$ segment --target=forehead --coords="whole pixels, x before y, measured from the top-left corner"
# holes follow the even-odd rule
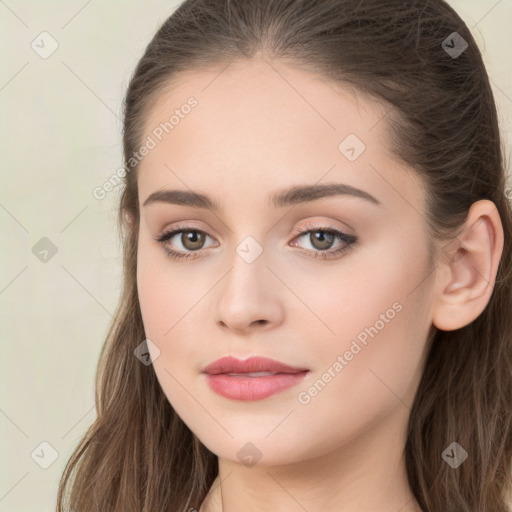
[[[236,61],[208,70],[196,70],[180,74],[154,101],[145,121],[143,140],[150,136],[156,145],[140,162],[138,182],[141,201],[157,188],[168,186],[205,190],[218,196],[230,190],[239,194],[254,195],[255,191],[279,189],[293,184],[316,183],[324,178],[330,181],[341,181],[360,187],[386,165],[395,173],[400,166],[395,163],[388,147],[385,116],[390,107],[347,86],[336,85],[317,75],[294,68],[281,61],[254,59],[249,61]],[[354,161],[346,157],[351,145],[359,155]],[[197,101],[193,108],[182,108],[192,96]],[[175,114],[171,128],[168,120]]]

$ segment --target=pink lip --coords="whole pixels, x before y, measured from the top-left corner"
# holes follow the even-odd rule
[[[302,372],[308,370],[305,368],[298,368],[290,366],[275,360],[263,357],[252,357],[242,360],[229,356],[217,360],[205,367],[201,372],[211,374],[263,372],[264,371],[279,373],[290,373],[290,374]]]
[[[201,371],[206,374],[207,383],[214,392],[230,399],[251,401],[262,399],[295,385],[308,373],[309,369],[292,367],[283,363],[263,357],[251,357],[245,360],[239,360],[230,356],[215,361]],[[259,372],[272,372],[276,375],[250,377],[227,375],[231,373],[256,373]]]

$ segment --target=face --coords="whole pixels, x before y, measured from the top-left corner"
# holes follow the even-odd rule
[[[424,187],[412,170],[395,160],[389,150],[385,106],[348,88],[338,86],[278,61],[232,62],[227,68],[186,73],[157,99],[147,117],[142,143],[151,140],[140,164],[138,179],[140,210],[137,282],[142,315],[156,374],[168,401],[187,425],[210,450],[225,460],[241,461],[245,451],[269,465],[291,463],[326,454],[378,429],[391,419],[404,427],[421,375],[431,321],[431,280],[426,231]],[[244,360],[253,356],[267,357],[305,372],[282,376],[207,376],[202,369],[225,355]],[[208,196],[213,203],[186,204],[185,195],[162,194],[147,201],[153,193],[167,191],[193,192]],[[287,193],[296,187],[320,187],[315,193]],[[224,383],[227,396],[214,391],[208,382]],[[174,113],[173,128],[165,124]]]

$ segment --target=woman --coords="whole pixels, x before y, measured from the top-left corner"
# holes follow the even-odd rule
[[[159,29],[136,68],[126,95],[124,132],[125,186],[118,213],[124,239],[124,290],[102,354],[97,379],[97,417],[65,468],[58,497],[58,511],[183,511],[298,510],[435,512],[439,511],[510,512],[512,439],[511,260],[512,214],[508,199],[495,104],[480,52],[462,19],[442,0],[387,2],[373,0],[186,0]]]

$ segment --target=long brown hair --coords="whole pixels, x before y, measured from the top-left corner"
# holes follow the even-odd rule
[[[124,282],[119,304],[100,357],[96,383],[97,416],[68,461],[60,483],[57,512],[141,512],[198,510],[218,472],[217,459],[182,422],[167,400],[151,366],[142,365],[133,352],[145,338],[136,285],[136,274],[139,214],[136,165],[129,159],[142,145],[144,121],[163,88],[179,78],[179,72],[207,67],[220,69],[235,59],[249,59],[257,54],[269,59],[278,58],[338,83],[348,85],[381,100],[390,109],[385,117],[394,154],[417,171],[424,181],[428,203],[427,223],[431,240],[449,242],[459,231],[473,202],[484,198],[494,201],[504,228],[504,247],[492,296],[484,312],[467,327],[447,332],[436,329],[410,416],[405,454],[408,483],[424,512],[510,512],[512,475],[512,216],[495,102],[480,51],[467,26],[449,5],[441,0],[185,0],[161,26],[136,67],[125,98],[123,143],[126,171],[117,224],[124,244]],[[440,455],[455,440],[470,456],[455,470]],[[461,48],[462,38],[469,46],[457,56],[452,48]]]

